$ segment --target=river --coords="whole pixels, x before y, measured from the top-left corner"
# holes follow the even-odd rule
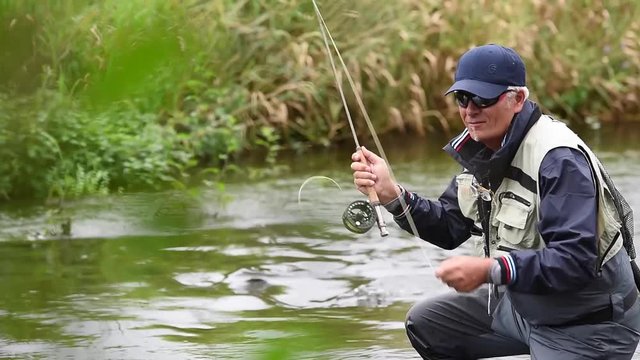
[[[266,176],[271,169],[259,169],[243,179],[229,183],[222,189],[215,186],[179,191],[111,195],[68,202],[61,207],[19,203],[4,204],[0,209],[0,358],[28,359],[418,359],[404,335],[403,320],[408,307],[421,298],[449,291],[432,274],[438,262],[453,254],[469,254],[469,246],[447,252],[420,241],[399,230],[387,213],[390,235],[382,239],[375,230],[362,235],[350,234],[341,224],[341,215],[348,203],[364,197],[353,188],[349,165],[350,149],[333,148],[300,155],[291,155],[280,161],[289,167],[279,176]],[[389,139],[384,146],[396,177],[406,188],[432,198],[439,195],[459,167],[440,150],[444,142],[442,138]],[[607,167],[614,180],[634,209],[640,209],[640,128],[585,130],[582,134]],[[329,176],[342,188],[323,178],[307,182],[298,199],[299,186],[311,176]],[[636,240],[640,227],[635,220]]]

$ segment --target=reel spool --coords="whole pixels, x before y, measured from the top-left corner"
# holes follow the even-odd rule
[[[369,202],[362,200],[356,200],[348,205],[343,214],[342,218],[344,226],[350,231],[359,234],[365,233],[373,227],[376,223],[377,219],[375,211],[373,207]]]

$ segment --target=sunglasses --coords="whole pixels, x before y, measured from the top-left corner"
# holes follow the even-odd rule
[[[501,98],[505,94],[514,90],[507,90],[498,96],[494,98],[487,99],[467,92],[461,91],[455,91],[454,95],[458,105],[463,108],[467,108],[469,101],[473,102],[478,108],[487,108],[496,104]]]

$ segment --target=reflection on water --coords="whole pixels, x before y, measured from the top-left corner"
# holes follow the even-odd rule
[[[418,359],[404,337],[403,317],[410,304],[425,296],[449,291],[433,277],[433,267],[452,253],[426,245],[400,231],[388,215],[391,236],[381,239],[375,231],[362,235],[351,234],[342,227],[340,215],[349,202],[363,197],[352,188],[348,165],[349,150],[331,150],[325,153],[291,159],[292,173],[285,179],[229,184],[225,194],[210,190],[125,195],[85,200],[70,204],[53,215],[38,207],[5,208],[0,214],[0,350],[0,357],[84,359]],[[433,197],[442,191],[457,168],[435,145],[417,142],[411,147],[390,145],[387,150],[397,178],[408,188]],[[624,146],[601,133],[591,140],[615,180],[634,208],[640,208],[640,151],[633,141]],[[305,187],[298,204],[298,188],[308,177],[317,175],[329,176],[342,185],[342,191],[328,181],[311,181]],[[71,219],[70,237],[56,230],[65,219]],[[465,246],[454,253],[469,253]]]

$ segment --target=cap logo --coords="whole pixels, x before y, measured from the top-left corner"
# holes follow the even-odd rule
[[[491,74],[495,74],[497,71],[497,65],[495,64],[490,64],[488,67],[488,73]]]

